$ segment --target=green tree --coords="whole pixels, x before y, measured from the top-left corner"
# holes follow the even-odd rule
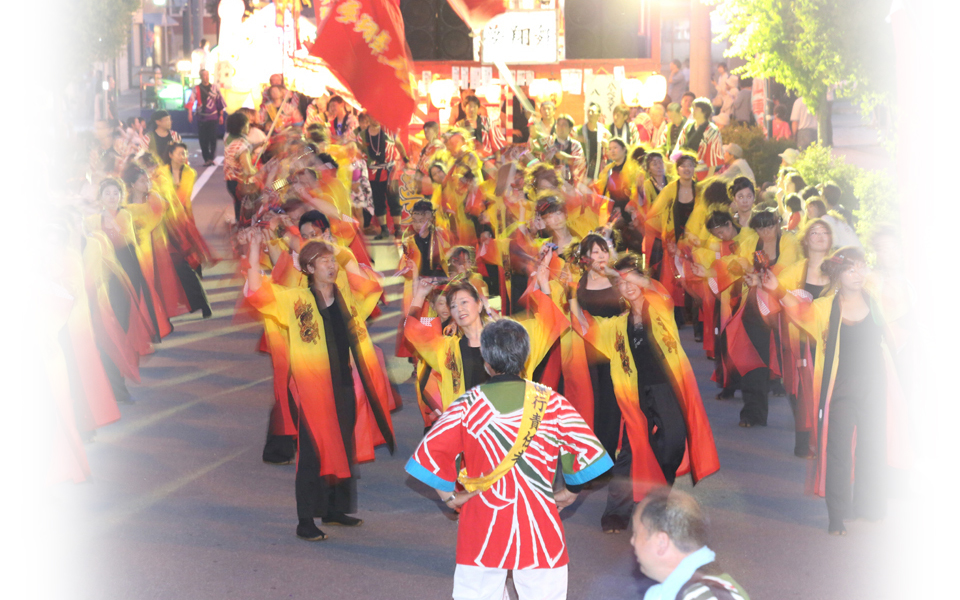
[[[747,60],[738,72],[753,77],[773,78],[802,97],[811,113],[817,116],[822,140],[828,116],[827,89],[835,85],[839,97],[849,97],[865,112],[892,96],[894,76],[892,30],[885,21],[890,5],[889,0],[708,0],[718,5],[718,14],[726,24],[717,37],[730,43],[726,54]]]
[[[95,62],[114,60],[128,43],[133,14],[141,5],[141,0],[83,0],[64,3],[60,16],[62,27],[70,52],[64,65],[70,69],[86,70]]]

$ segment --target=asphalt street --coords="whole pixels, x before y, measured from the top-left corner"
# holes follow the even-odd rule
[[[70,532],[56,543],[73,558],[66,574],[74,598],[94,600],[332,598],[438,600],[451,597],[457,521],[432,492],[405,474],[403,466],[421,437],[422,426],[406,360],[392,358],[395,332],[400,314],[400,283],[387,277],[390,304],[368,329],[387,357],[389,374],[403,397],[404,407],[393,415],[397,446],[394,456],[379,448],[376,462],[360,466],[358,528],[323,527],[331,539],[315,544],[295,538],[294,466],[272,466],[260,461],[272,398],[270,358],[256,352],[261,326],[233,318],[242,286],[223,220],[232,209],[219,166],[193,202],[198,226],[223,261],[204,271],[204,282],[215,313],[205,321],[197,314],[174,319],[175,331],[141,364],[142,383],[129,385],[136,404],[121,406],[122,420],[99,431],[94,442],[86,446],[94,477],[88,483],[59,485],[53,493]],[[793,457],[793,420],[786,398],[772,398],[768,427],[738,428],[740,396],[731,401],[715,401],[716,386],[708,380],[712,367],[686,327],[680,335],[696,372],[719,451],[721,471],[693,487],[688,476],[676,483],[701,499],[711,520],[711,544],[721,563],[756,600],[886,598],[898,573],[887,543],[898,530],[903,507],[893,499],[888,519],[881,523],[850,522],[846,538],[828,536],[825,501],[803,494],[809,461]],[[628,534],[606,535],[599,528],[607,490],[586,491],[563,515],[570,556],[569,599],[636,599],[647,584],[636,569]],[[375,266],[387,276],[394,272],[398,257],[392,243],[373,243]],[[199,165],[195,140],[190,140],[193,164]]]

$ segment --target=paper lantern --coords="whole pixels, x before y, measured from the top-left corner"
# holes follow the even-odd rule
[[[548,88],[550,83],[549,80],[543,79],[534,79],[529,86],[529,96],[541,101],[549,96]]]
[[[489,84],[479,87],[476,91],[476,95],[485,99],[487,104],[496,105],[500,104],[501,88],[499,80],[492,80]]]
[[[451,100],[457,91],[456,86],[452,80],[448,79],[439,79],[433,81],[429,87],[429,93],[431,101],[434,107],[441,109],[450,107]]]
[[[658,74],[654,74],[647,78],[644,84],[645,91],[651,105],[664,99],[667,92],[667,83],[666,78]]]
[[[638,106],[643,106],[641,101],[644,95],[645,87],[638,79],[629,78],[631,79],[624,79],[621,83],[621,91],[624,104],[631,107]]]

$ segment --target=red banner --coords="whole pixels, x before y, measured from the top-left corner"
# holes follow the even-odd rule
[[[482,29],[492,18],[502,13],[506,12],[506,4],[505,0],[447,0],[451,6],[458,15],[471,29],[476,30]]]
[[[324,60],[372,117],[389,130],[406,131],[416,104],[410,78],[410,56],[405,40],[403,23],[397,0],[323,0],[317,2],[318,37],[309,52]]]

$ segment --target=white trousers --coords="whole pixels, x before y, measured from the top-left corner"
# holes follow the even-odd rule
[[[453,600],[507,600],[506,579],[508,570],[457,564],[455,572],[453,595]],[[566,564],[562,567],[512,570],[514,584],[520,600],[567,600],[568,569]]]

